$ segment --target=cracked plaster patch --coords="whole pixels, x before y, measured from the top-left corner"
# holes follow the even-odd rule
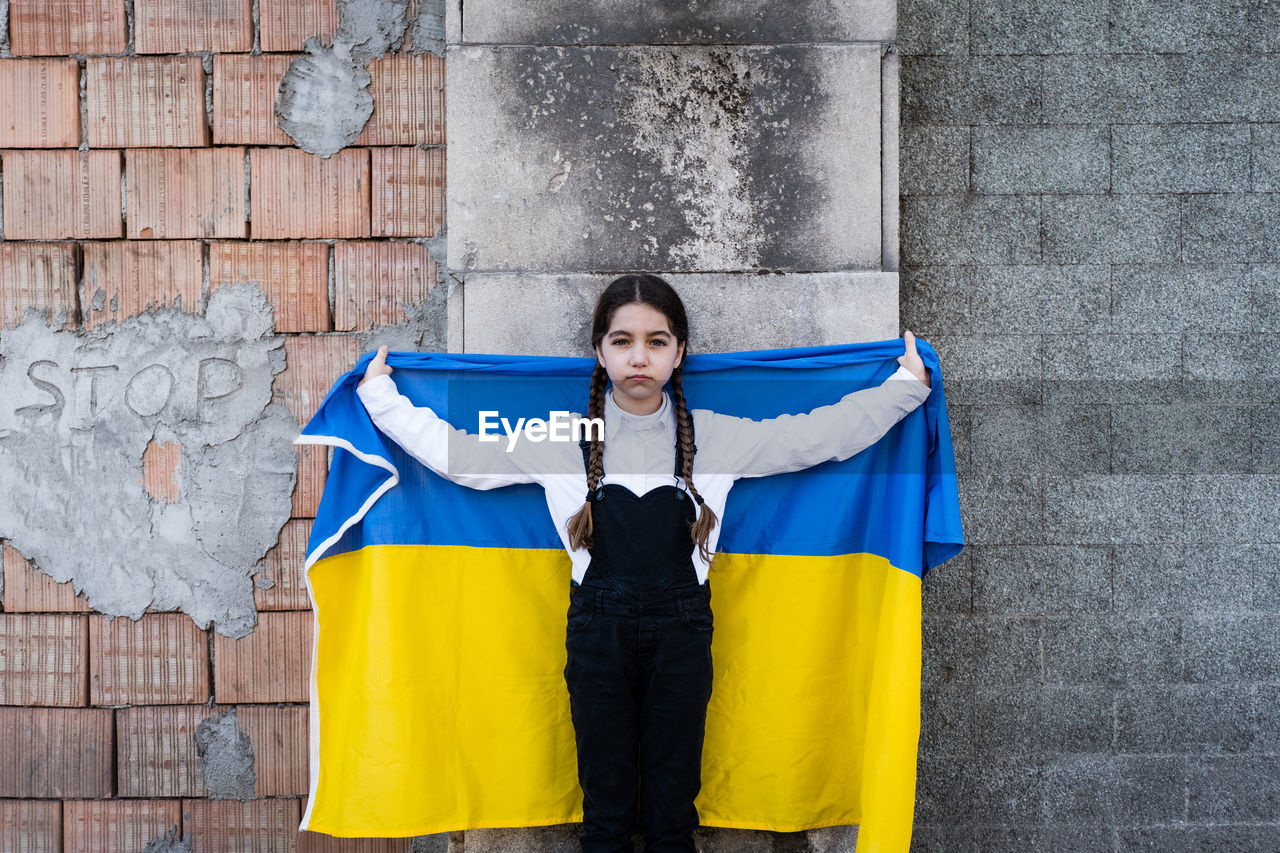
[[[363,130],[374,108],[368,64],[402,42],[408,30],[413,42],[413,52],[443,52],[444,9],[442,0],[421,3],[416,19],[408,20],[409,0],[338,0],[340,26],[330,46],[313,37],[304,42],[306,54],[293,62],[280,82],[275,106],[277,125],[303,150],[326,159],[354,142]]]
[[[284,405],[271,402],[272,379],[284,368],[283,338],[272,334],[272,308],[254,284],[238,284],[214,289],[204,317],[167,308],[75,333],[47,327],[37,311],[28,310],[21,325],[0,333],[0,490],[0,535],[57,582],[72,581],[96,611],[139,619],[146,608],[184,610],[199,625],[231,637],[245,636],[256,623],[252,577],[290,515],[296,461],[291,442],[300,430]],[[177,500],[172,503],[152,497],[143,486],[143,455],[149,442],[180,444]]]

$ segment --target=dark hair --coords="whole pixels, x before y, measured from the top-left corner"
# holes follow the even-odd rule
[[[648,305],[664,314],[678,344],[685,344],[686,358],[689,326],[683,302],[668,282],[653,274],[627,274],[614,279],[599,297],[594,312],[591,339],[593,351],[601,344],[616,312],[621,306],[634,303]],[[709,535],[719,521],[716,513],[703,501],[694,484],[692,476],[695,449],[692,421],[682,390],[682,362],[674,371],[670,379],[675,406],[676,440],[682,452],[682,476],[695,499],[698,515],[691,529],[691,536],[704,560],[710,562],[712,556],[708,547]],[[581,509],[569,519],[567,527],[572,549],[589,548],[593,541],[592,501],[585,501]],[[587,418],[603,418],[605,388],[608,377],[605,368],[597,362],[591,378]],[[596,490],[603,475],[604,440],[593,437],[587,467],[588,494]]]

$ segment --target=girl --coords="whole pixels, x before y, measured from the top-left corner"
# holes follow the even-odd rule
[[[585,853],[631,853],[633,830],[642,829],[648,851],[693,851],[706,711],[712,686],[712,615],[707,575],[729,490],[736,479],[798,470],[832,459],[845,459],[871,445],[929,394],[928,375],[908,330],[898,371],[878,387],[857,391],[806,414],[755,421],[687,407],[682,390],[682,365],[689,326],[681,299],[664,279],[648,274],[617,277],[602,293],[595,308],[591,343],[598,360],[591,379],[587,417],[604,419],[604,437],[578,443],[517,441],[509,452],[507,442],[487,442],[451,426],[396,392],[382,346],[356,389],[375,425],[436,473],[477,489],[534,481],[545,488],[548,507],[573,564],[567,625],[565,675],[577,748],[579,781],[584,794],[581,848]]]

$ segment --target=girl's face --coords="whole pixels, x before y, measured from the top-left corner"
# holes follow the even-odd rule
[[[684,344],[678,343],[664,314],[651,306],[643,303],[629,303],[621,306],[614,312],[609,329],[596,350],[599,362],[605,369],[613,385],[615,402],[625,411],[635,414],[650,414],[661,406],[661,390],[683,358]]]

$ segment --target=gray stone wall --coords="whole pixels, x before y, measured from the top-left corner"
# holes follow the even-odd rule
[[[1078,0],[1064,4],[1035,0],[903,0],[898,10],[901,65],[901,320],[938,349],[945,370],[969,548],[926,579],[923,721],[914,851],[1280,850],[1280,509],[1280,432],[1269,335],[1280,325],[1280,5],[1266,0]]]

